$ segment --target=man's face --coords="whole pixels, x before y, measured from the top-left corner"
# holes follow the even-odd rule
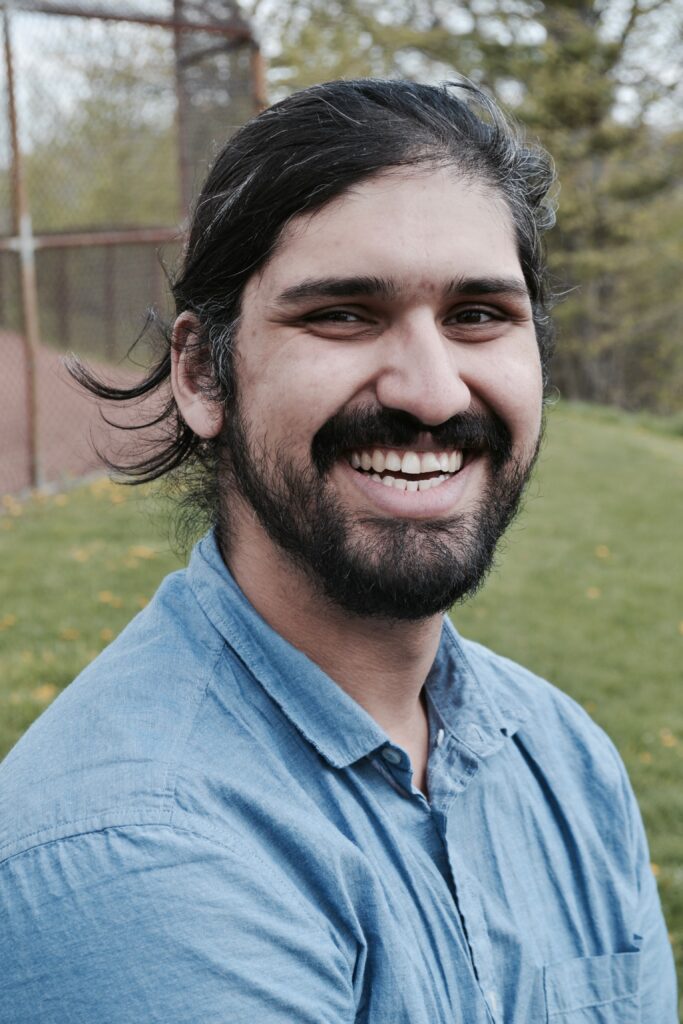
[[[477,586],[491,564],[496,543],[514,514],[537,451],[541,425],[542,381],[530,303],[516,250],[511,217],[501,198],[459,178],[453,168],[393,172],[360,184],[313,215],[296,218],[284,232],[275,255],[245,288],[236,355],[237,402],[228,412],[224,433],[232,478],[225,494],[231,551],[257,512],[259,546],[287,552],[294,573],[302,573],[332,601],[351,613],[415,620],[440,612]]]

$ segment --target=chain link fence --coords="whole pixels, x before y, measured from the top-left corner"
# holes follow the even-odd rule
[[[77,3],[30,0],[14,0],[10,7],[0,3],[0,323],[0,496],[83,474],[98,465],[90,437],[102,445],[105,429],[97,408],[71,385],[63,366],[63,355],[72,350],[113,380],[132,379],[139,369],[125,356],[143,326],[147,308],[153,304],[164,315],[170,312],[164,265],[174,265],[188,208],[215,152],[235,128],[264,104],[263,72],[258,47],[234,0],[81,0]]]

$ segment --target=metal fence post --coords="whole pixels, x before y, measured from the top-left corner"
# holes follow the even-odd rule
[[[35,266],[35,249],[29,205],[23,170],[19,137],[10,30],[10,19],[7,9],[3,7],[3,29],[7,82],[11,153],[12,157],[13,229],[14,237],[12,248],[20,254],[21,310],[23,325],[22,339],[26,369],[26,399],[28,448],[27,453],[28,473],[32,488],[42,485],[38,425],[37,354],[40,342],[38,305]]]

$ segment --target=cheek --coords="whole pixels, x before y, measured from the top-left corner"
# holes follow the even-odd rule
[[[535,442],[541,427],[543,386],[540,359],[534,338],[533,344],[525,345],[522,351],[498,353],[493,364],[489,363],[488,383],[482,384],[480,395],[484,400],[506,423],[518,441],[526,446],[532,446]],[[482,380],[486,381],[485,367],[481,367]],[[495,366],[495,374],[491,373],[491,365]]]
[[[307,445],[320,427],[362,389],[366,367],[356,351],[348,346],[299,337],[296,344],[284,344],[269,350],[245,347],[238,371],[244,416],[262,434],[267,426],[269,436],[277,435],[284,443],[295,446],[302,442]]]

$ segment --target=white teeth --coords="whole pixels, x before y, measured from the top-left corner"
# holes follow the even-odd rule
[[[393,485],[396,489],[403,491],[407,490],[409,482],[402,478],[395,478]]]
[[[361,469],[367,472],[372,470],[374,474],[382,474],[386,471],[394,473],[400,472],[409,476],[437,472],[451,474],[457,472],[463,465],[463,455],[462,451],[446,452],[423,452],[407,451],[402,455],[396,450],[383,451],[379,449],[352,452],[348,458],[353,469]],[[432,478],[432,484],[438,478]],[[414,490],[410,486],[407,490]]]
[[[432,484],[432,479],[422,480],[418,481],[418,489],[420,492],[425,491],[431,488]]]
[[[414,480],[408,480],[407,483],[406,490],[410,492],[416,492],[418,489],[418,481]]]
[[[420,463],[420,459],[417,453],[411,451],[405,454],[402,459],[400,468],[403,473],[418,474],[421,472]]]
[[[385,468],[385,455],[379,450],[377,449],[372,452],[372,467],[377,473],[381,473]]]
[[[421,473],[439,471],[441,468],[440,461],[434,452],[427,452],[422,454],[420,462],[421,462]]]
[[[386,476],[386,477],[381,478],[382,482],[382,484],[386,486],[393,487],[394,485],[394,480],[395,479],[390,476]]]
[[[371,479],[377,482],[382,483],[382,478],[379,474],[373,473],[371,475]]]

